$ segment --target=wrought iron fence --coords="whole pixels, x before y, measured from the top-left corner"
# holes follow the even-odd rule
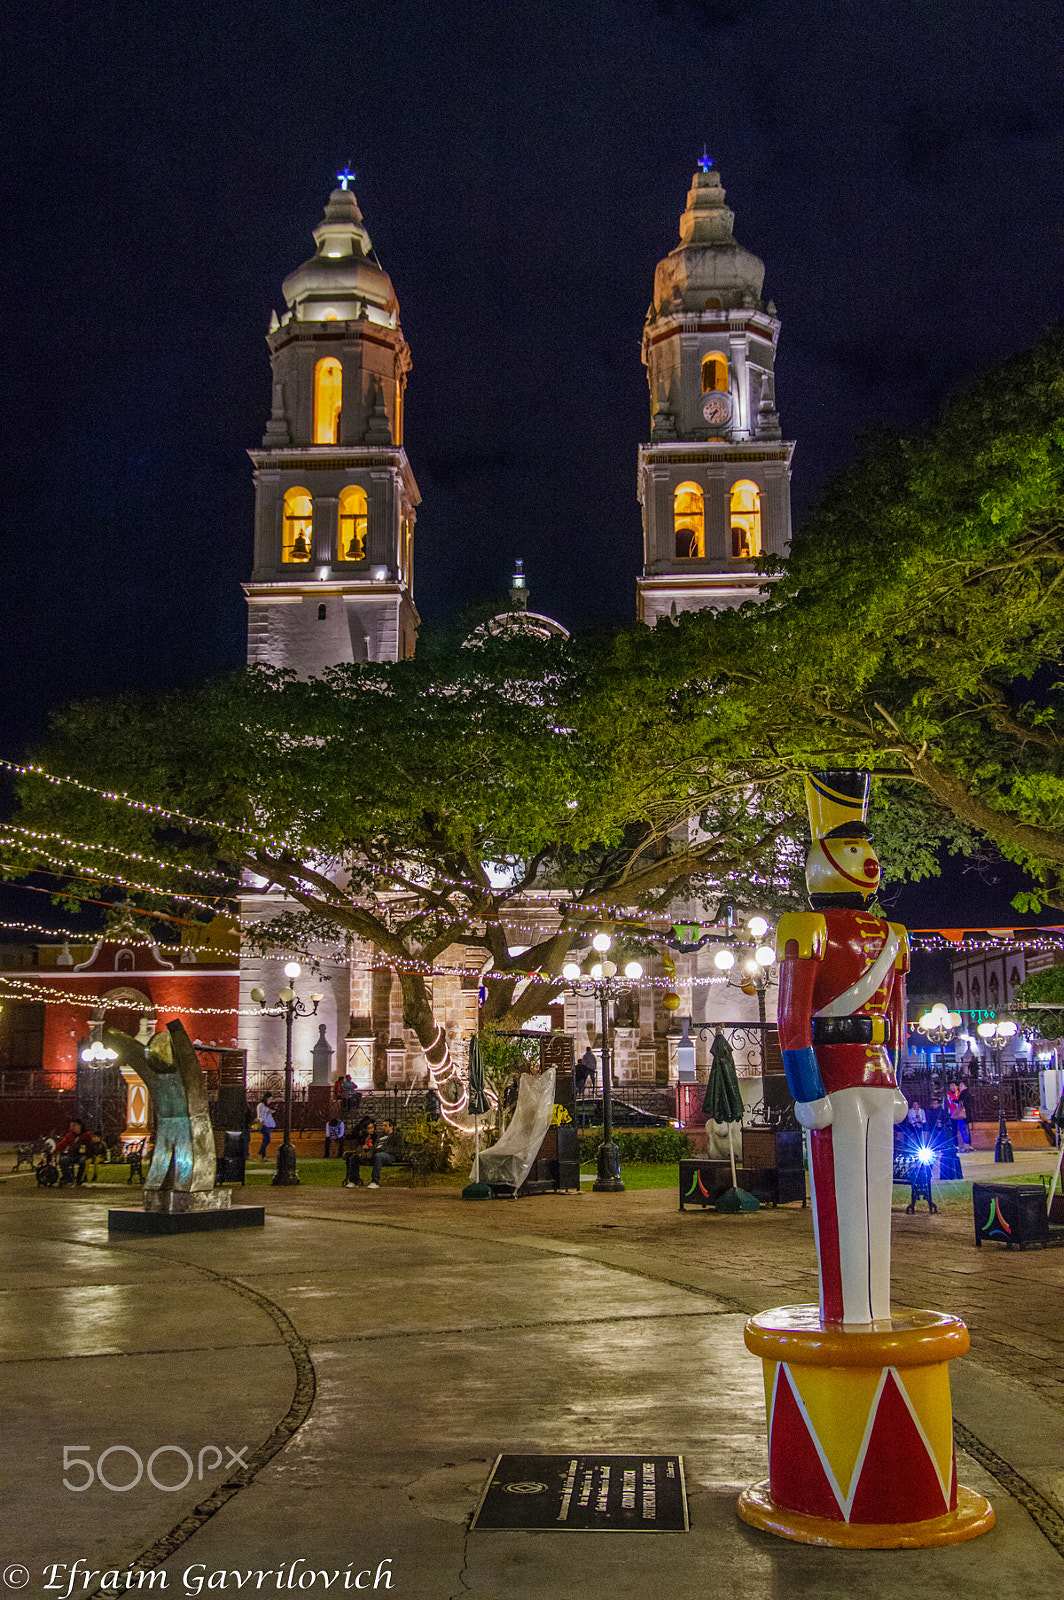
[[[946,1080],[968,1088],[970,1120],[974,1122],[990,1122],[998,1120],[1000,1111],[1004,1109],[1006,1120],[1016,1121],[1041,1104],[1041,1082],[1037,1075],[1007,1075],[1000,1081],[972,1081],[958,1075]],[[942,1106],[943,1088],[927,1074],[922,1073],[918,1076],[907,1074],[902,1077],[902,1089],[911,1103],[916,1102],[926,1111]]]

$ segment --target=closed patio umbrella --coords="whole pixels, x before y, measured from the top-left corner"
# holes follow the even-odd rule
[[[475,1152],[470,1184],[463,1190],[463,1198],[470,1199],[490,1198],[492,1193],[490,1187],[480,1181],[479,1134],[479,1117],[490,1110],[485,1091],[485,1079],[482,1053],[479,1038],[474,1035],[470,1037],[468,1072],[469,1096],[469,1110],[474,1117],[475,1141]]]
[[[716,1209],[722,1211],[756,1211],[760,1206],[755,1196],[737,1186],[733,1133],[734,1125],[742,1122],[744,1107],[735,1067],[733,1052],[722,1030],[717,1028],[711,1049],[712,1065],[702,1106],[710,1121],[727,1124],[732,1185],[716,1202]]]

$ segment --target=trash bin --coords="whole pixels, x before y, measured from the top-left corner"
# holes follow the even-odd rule
[[[975,1242],[979,1247],[986,1239],[1004,1243],[1010,1248],[1015,1244],[1022,1249],[1029,1243],[1049,1244],[1049,1230],[1046,1189],[1040,1184],[1011,1184],[973,1183],[973,1203]]]
[[[243,1132],[228,1130],[221,1134],[222,1149],[217,1152],[215,1181],[216,1187],[225,1184],[245,1184],[245,1152]],[[216,1148],[218,1139],[216,1132]]]

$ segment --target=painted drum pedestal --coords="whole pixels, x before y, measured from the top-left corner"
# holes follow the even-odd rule
[[[903,1311],[864,1327],[822,1324],[817,1305],[779,1307],[752,1318],[745,1328],[746,1347],[763,1360],[768,1422],[770,1478],[744,1491],[737,1504],[740,1517],[755,1527],[802,1543],[857,1548],[926,1547],[971,1539],[994,1526],[994,1512],[987,1499],[956,1483],[948,1361],[968,1351],[969,1331],[960,1319],[927,1311]]]

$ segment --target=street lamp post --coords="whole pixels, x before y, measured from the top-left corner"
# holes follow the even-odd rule
[[[574,993],[594,996],[601,1008],[603,1120],[603,1141],[598,1153],[598,1170],[593,1189],[599,1192],[623,1192],[625,1187],[620,1175],[619,1153],[613,1138],[612,1099],[612,1065],[609,1044],[609,1004],[621,994],[630,991],[643,975],[642,965],[636,960],[628,961],[621,976],[615,962],[608,958],[613,941],[609,933],[599,932],[592,941],[598,959],[585,964],[587,971],[573,960],[563,966],[563,975]]]
[[[774,943],[767,942],[771,932],[769,921],[759,914],[754,914],[747,921],[748,939],[737,938],[717,951],[714,957],[714,965],[730,986],[739,988],[746,995],[757,995],[760,1030],[760,1045],[763,1088],[766,1057],[766,1031],[767,1027],[766,990],[778,976],[772,970],[777,958]]]
[[[946,1065],[945,1044],[953,1039],[962,1022],[960,1014],[939,1002],[921,1015],[916,1024],[917,1029],[932,1043],[939,1043],[941,1048],[943,1081],[946,1079]],[[899,1063],[900,1061],[900,1040],[899,1042]]]
[[[296,1017],[316,1015],[323,995],[319,993],[311,993],[309,1006],[296,996],[292,985],[301,972],[300,964],[293,961],[286,964],[284,970],[290,983],[279,992],[277,1008],[270,1008],[272,1014],[284,1016],[286,1035],[283,1141],[277,1152],[275,1175],[272,1180],[273,1186],[294,1186],[300,1183],[296,1168],[296,1154],[291,1141],[293,1076],[292,1041],[293,1022]],[[251,991],[251,999],[265,1011],[267,1007],[265,992],[259,987]]]
[[[1009,1041],[1018,1031],[1018,1024],[1011,1017],[998,1020],[987,1020],[978,1024],[977,1032],[996,1058],[999,1096],[999,1129],[995,1147],[995,1163],[1014,1163],[1014,1149],[1008,1136],[1002,1095],[1003,1051]]]

